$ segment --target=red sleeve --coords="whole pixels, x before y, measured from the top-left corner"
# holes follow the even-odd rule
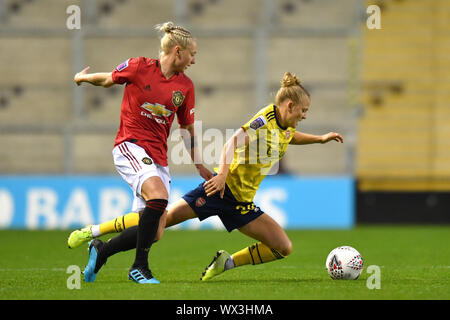
[[[179,125],[187,125],[192,124],[194,123],[195,115],[194,116],[195,111],[194,106],[195,108],[195,92],[194,87],[195,86],[191,85],[186,94],[186,96],[183,104],[177,111],[177,118]]]
[[[139,58],[130,58],[120,64],[113,70],[112,74],[112,78],[114,82],[114,83],[119,84],[128,83],[132,83],[137,72],[139,64]]]

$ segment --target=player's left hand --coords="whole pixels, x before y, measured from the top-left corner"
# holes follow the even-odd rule
[[[207,181],[209,180],[214,176],[213,173],[201,164],[196,166],[199,173],[202,178]]]
[[[321,143],[326,143],[332,140],[343,143],[343,138],[341,134],[333,132],[331,132],[324,135],[322,135]]]
[[[219,175],[214,176],[209,180],[204,183],[204,187],[206,194],[208,197],[218,192],[220,192],[220,198],[222,199],[224,195],[225,187],[226,176],[222,174],[217,174]]]

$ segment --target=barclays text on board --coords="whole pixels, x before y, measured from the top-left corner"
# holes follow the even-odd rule
[[[132,191],[120,177],[97,176],[8,176],[0,178],[0,228],[33,229],[73,229],[81,226],[103,222],[129,212],[132,201]],[[255,197],[255,204],[270,215],[284,228],[350,228],[355,224],[354,193],[354,179],[349,177],[306,177],[277,176],[265,178]],[[172,177],[171,192],[169,202],[172,203],[177,200],[186,192],[194,188],[202,181],[199,177]],[[172,229],[189,229],[210,228],[225,230],[216,216],[201,222],[194,218]]]

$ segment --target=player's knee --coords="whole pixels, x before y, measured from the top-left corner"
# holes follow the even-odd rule
[[[147,201],[151,199],[163,199],[168,200],[169,197],[166,189],[163,183],[159,177],[151,177],[145,181],[142,186],[141,193],[142,197]]]
[[[291,254],[292,250],[293,250],[292,243],[290,240],[286,240],[288,241],[284,242],[282,246],[279,251],[285,257]]]

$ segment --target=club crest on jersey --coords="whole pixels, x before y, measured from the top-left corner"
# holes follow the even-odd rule
[[[142,160],[143,163],[147,165],[151,165],[153,163],[151,159],[147,157],[144,157]]]
[[[153,104],[146,102],[145,103],[141,105],[141,107],[148,111],[150,111],[153,116],[160,116],[169,117],[173,112],[169,110],[163,105],[156,103],[157,104]]]
[[[286,139],[289,139],[290,138],[290,134],[291,134],[290,130],[287,130],[286,133]]]
[[[128,67],[129,58],[128,60],[127,58],[127,60],[123,62],[116,67],[117,71],[119,71],[119,72],[123,70]]]
[[[181,91],[174,91],[173,94],[172,99],[173,105],[177,107],[181,106],[183,102],[185,97],[184,96]]]
[[[268,123],[267,122],[264,116],[260,116],[251,122],[249,127],[254,130],[256,130],[261,127]]]

